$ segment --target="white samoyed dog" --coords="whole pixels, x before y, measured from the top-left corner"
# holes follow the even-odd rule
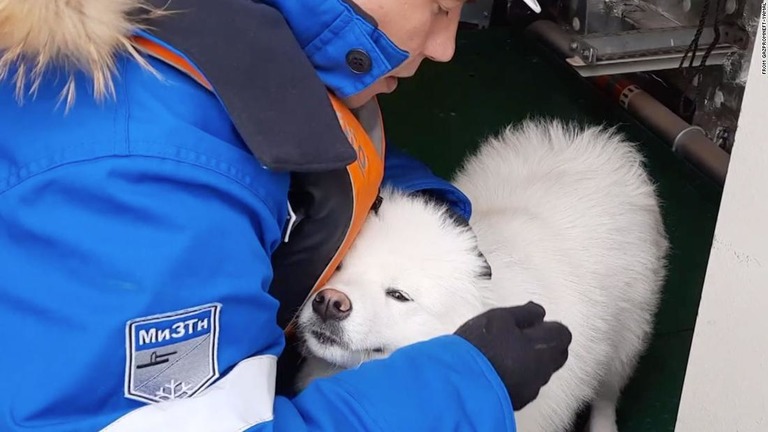
[[[591,403],[590,432],[616,431],[616,406],[621,392],[648,342],[666,271],[668,242],[654,185],[647,174],[641,154],[615,130],[598,126],[584,127],[557,121],[529,120],[486,140],[456,175],[453,183],[471,199],[474,213],[467,225],[447,208],[423,195],[405,195],[394,190],[382,190],[383,203],[377,212],[371,214],[336,274],[300,309],[298,329],[307,358],[297,378],[297,389],[304,389],[313,379],[384,357],[403,346],[454,332],[462,323],[488,309],[537,302],[546,308],[547,319],[563,322],[574,336],[566,364],[552,376],[535,400],[515,415],[520,432],[558,432],[570,429],[579,410]]]

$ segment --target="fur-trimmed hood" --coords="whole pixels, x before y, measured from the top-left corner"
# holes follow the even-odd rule
[[[0,0],[0,80],[14,80],[17,98],[22,99],[26,95],[35,91],[44,71],[51,67],[64,67],[69,77],[61,96],[70,106],[74,99],[74,73],[83,71],[93,79],[93,95],[98,99],[114,93],[112,78],[116,55],[121,52],[129,53],[144,65],[149,66],[140,56],[130,40],[131,33],[139,26],[139,19],[158,13],[140,0]],[[17,72],[9,73],[13,68]]]

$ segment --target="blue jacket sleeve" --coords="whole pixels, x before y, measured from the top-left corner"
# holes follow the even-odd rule
[[[402,348],[386,359],[366,363],[355,369],[341,372],[329,378],[322,378],[314,381],[292,401],[278,398],[275,407],[276,416],[275,421],[276,431],[446,431],[450,430],[473,431],[516,431],[510,399],[499,378],[486,359],[470,344],[460,337],[451,335],[441,337]]]
[[[286,342],[275,320],[277,304],[267,292],[271,277],[270,254],[281,240],[288,177],[255,169],[242,176],[232,167],[186,151],[184,161],[156,156],[108,156],[81,160],[41,171],[0,193],[0,338],[6,348],[0,359],[2,390],[0,394],[0,430],[71,430],[138,430],[373,431],[396,430],[514,430],[511,405],[498,377],[477,350],[457,336],[446,337],[409,347],[387,359],[319,381],[292,400],[274,396],[275,360]]]
[[[437,176],[424,164],[388,142],[386,148],[385,161],[384,184],[391,186],[409,193],[411,192],[424,191],[445,202],[457,213],[469,221],[472,209],[471,203],[467,196],[455,186],[448,181]]]

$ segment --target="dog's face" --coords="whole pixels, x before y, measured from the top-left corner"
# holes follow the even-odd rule
[[[468,319],[482,311],[481,290],[490,280],[490,270],[485,259],[478,250],[475,236],[467,226],[451,216],[444,208],[431,204],[423,198],[409,197],[385,191],[384,201],[378,213],[369,217],[342,264],[326,285],[305,304],[299,315],[299,332],[309,353],[343,367],[353,367],[367,360],[384,357],[400,347],[437,336],[452,333]]]

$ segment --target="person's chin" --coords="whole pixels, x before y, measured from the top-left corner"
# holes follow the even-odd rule
[[[387,76],[377,81],[367,88],[358,93],[344,99],[344,102],[349,108],[354,109],[361,107],[378,95],[392,93],[397,88],[398,82],[398,78],[391,76]]]
[[[383,84],[385,88],[385,90],[381,92],[383,93],[391,93],[397,88],[398,84],[398,78],[392,76],[388,76],[383,79]]]

